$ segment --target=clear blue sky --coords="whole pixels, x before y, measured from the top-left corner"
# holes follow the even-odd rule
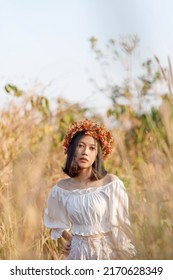
[[[173,45],[173,18],[172,14],[173,8],[173,0],[4,0],[0,0],[0,68],[1,90],[6,83],[13,83],[19,86],[30,87],[37,81],[45,85],[52,81],[51,87],[43,93],[52,99],[62,95],[71,101],[78,101],[93,107],[105,109],[108,103],[104,97],[99,93],[93,95],[93,87],[89,81],[90,76],[96,77],[99,76],[99,69],[92,53],[88,39],[92,36],[97,37],[102,45],[106,44],[107,40],[111,38],[117,38],[122,35],[128,35],[137,34],[140,39],[138,58],[141,62],[156,55],[161,59],[161,62],[166,64],[166,60],[168,55],[172,58]],[[1,91],[0,101],[2,106],[7,100],[6,94]],[[110,74],[116,77],[120,76],[118,67],[112,70]]]

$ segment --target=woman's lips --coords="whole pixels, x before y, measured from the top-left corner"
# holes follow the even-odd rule
[[[80,158],[80,161],[84,162],[88,162],[88,159],[84,158]]]

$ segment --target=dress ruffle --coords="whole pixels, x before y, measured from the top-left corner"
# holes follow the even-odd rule
[[[95,238],[74,236],[72,240],[70,253],[67,259],[70,260],[102,260],[117,259],[116,250],[115,252],[114,247],[110,236],[104,236]]]
[[[64,230],[70,230],[73,235],[80,235],[82,239],[84,251],[86,251],[86,243],[85,236],[90,236],[98,234],[103,234],[110,231],[111,235],[110,239],[112,240],[114,248],[114,253],[121,259],[126,259],[134,257],[137,252],[133,243],[133,235],[131,231],[131,227],[128,210],[128,197],[123,182],[118,178],[107,184],[102,186],[83,189],[67,190],[62,188],[57,185],[54,186],[49,195],[47,203],[47,207],[44,214],[44,220],[45,226],[51,229],[51,238],[56,239],[61,237]],[[101,240],[94,243],[98,245],[94,247],[97,251],[98,258],[100,259],[104,249],[100,244]],[[115,257],[115,254],[110,253],[110,258]],[[91,246],[87,245],[88,250],[92,250]],[[79,242],[79,240],[75,238],[73,242]],[[83,255],[88,256],[88,251]],[[73,249],[70,254],[72,255]],[[81,249],[79,246],[79,252]]]

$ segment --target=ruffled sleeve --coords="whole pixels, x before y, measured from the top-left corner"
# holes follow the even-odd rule
[[[130,259],[136,255],[136,251],[135,247],[133,243],[133,235],[130,222],[128,210],[128,196],[126,190],[122,181],[118,179],[113,184],[110,195],[110,220],[112,232],[113,239],[115,246],[117,254],[118,259]]]
[[[70,222],[69,222],[65,207],[66,198],[64,193],[60,191],[60,189],[57,185],[52,188],[52,189],[49,194],[47,202],[47,207],[44,212],[44,223],[46,227],[51,229],[51,238],[55,240],[58,238],[60,238],[64,230],[69,230],[70,228]]]

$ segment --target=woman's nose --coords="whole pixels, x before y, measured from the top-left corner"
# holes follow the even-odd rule
[[[87,155],[88,153],[88,148],[86,147],[84,147],[83,152],[83,154]]]

